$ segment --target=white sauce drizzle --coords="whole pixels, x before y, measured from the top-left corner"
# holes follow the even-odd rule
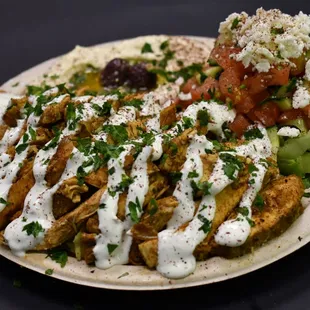
[[[183,167],[181,171],[182,175],[181,180],[177,182],[173,195],[177,199],[179,204],[174,210],[173,216],[170,220],[167,225],[168,229],[175,229],[184,223],[192,219],[195,209],[195,203],[193,199],[193,192],[191,184],[192,181],[197,182],[202,178],[203,172],[203,165],[201,160],[200,155],[205,154],[205,149],[209,150],[213,149],[213,144],[207,140],[205,136],[201,136],[195,135],[192,139],[187,151],[186,160]],[[196,177],[189,178],[189,174],[194,172]]]
[[[209,230],[208,226],[204,232],[204,225],[211,225],[216,211],[216,195],[234,181],[226,176],[223,171],[224,164],[223,160],[219,158],[208,181],[211,185],[210,190],[210,194],[203,197],[200,204],[199,209],[193,219],[183,231],[169,228],[158,233],[158,261],[157,270],[166,277],[171,278],[182,278],[188,275],[194,271],[196,266],[196,260],[193,253],[197,245],[203,241]],[[240,207],[245,207],[248,212],[247,218],[251,216],[251,206],[255,198],[257,193],[261,188],[264,176],[267,169],[266,164],[263,160],[271,155],[271,145],[266,131],[263,127],[258,127],[263,134],[263,139],[255,139],[247,144],[237,147],[235,152],[222,152],[237,156],[237,155],[252,158],[257,167],[256,175],[251,174],[254,179],[254,183],[250,185],[248,189],[244,194],[240,203]],[[241,221],[226,221],[220,227],[216,236],[216,240],[226,245],[235,246],[242,244],[246,239],[250,232],[250,226],[245,217]],[[239,171],[235,171],[235,178]]]

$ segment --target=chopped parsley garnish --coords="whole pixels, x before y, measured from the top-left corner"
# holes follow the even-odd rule
[[[108,192],[111,197],[115,197],[116,195],[116,191],[110,190],[112,189],[108,188]]]
[[[236,180],[236,178],[235,173],[239,171],[243,166],[243,165],[239,159],[235,156],[228,153],[221,153],[219,156],[222,161],[224,162],[223,169],[224,172],[227,177],[232,180]]]
[[[224,146],[218,141],[217,140],[213,140],[212,142],[214,149],[218,152],[220,152],[224,150]]]
[[[52,75],[50,77],[51,80],[55,80],[59,78],[60,76],[56,74]]]
[[[49,86],[45,85],[41,87],[32,85],[27,85],[27,94],[28,96],[33,95],[39,95],[50,88]]]
[[[146,42],[143,46],[141,50],[142,55],[144,53],[153,53],[153,52],[151,44],[150,44]]]
[[[84,184],[85,178],[87,176],[87,172],[85,171],[83,166],[79,166],[77,170],[76,177],[77,177],[78,185],[80,185],[80,186]]]
[[[78,137],[77,142],[77,149],[86,156],[90,154],[91,150],[92,142],[90,138],[82,138]]]
[[[22,138],[24,144],[25,143],[29,140],[29,135],[26,133],[25,133]]]
[[[211,194],[210,191],[211,188],[213,183],[209,183],[208,181],[200,182],[196,182],[192,180],[191,183],[190,183],[194,193],[194,195],[196,195],[198,191],[202,191],[203,195],[209,195]]]
[[[39,233],[44,232],[44,229],[39,222],[35,221],[37,222],[32,222],[24,226],[22,231],[26,231],[27,235],[33,235],[35,238],[38,237]]]
[[[247,88],[245,84],[241,84],[239,88],[242,90]]]
[[[178,150],[178,148],[176,144],[172,142],[171,141],[170,146],[171,155],[174,156],[177,154]]]
[[[108,102],[103,102],[105,103],[101,106],[97,104],[92,104],[93,109],[97,111],[98,116],[106,116],[110,115],[111,110],[112,106],[112,104],[111,103],[107,101]]]
[[[29,127],[29,131],[32,141],[36,140],[36,131],[31,127]]]
[[[53,274],[54,270],[52,269],[47,269],[45,272],[45,274],[50,276],[51,275]]]
[[[53,139],[47,144],[43,147],[44,152],[45,151],[49,149],[49,148],[53,148],[57,147],[58,143],[59,140],[61,135],[61,131],[56,127],[53,127],[53,130],[55,135]]]
[[[113,175],[115,172],[115,167],[111,167],[108,171],[108,173],[109,175]]]
[[[138,223],[139,221],[139,217],[138,212],[142,213],[142,208],[139,201],[138,197],[137,196],[135,202],[130,201],[128,206],[130,213],[131,220],[135,223]]]
[[[118,191],[124,191],[127,187],[128,189],[129,185],[133,183],[133,179],[126,174],[122,174],[122,180],[119,184],[116,189]]]
[[[256,128],[253,128],[249,130],[244,133],[244,136],[246,140],[260,139],[262,139],[264,137],[262,132],[261,132],[259,128],[255,127]]]
[[[272,32],[270,33],[274,35],[283,34],[284,32],[284,31],[283,27],[278,28],[276,27],[272,27],[270,32]]]
[[[168,46],[169,45],[169,41],[167,40],[163,42],[162,42],[160,46],[161,51],[162,50],[165,50]]]
[[[303,197],[308,198],[310,198],[310,193],[308,192],[309,193],[304,193]]]
[[[0,203],[6,205],[6,206],[10,204],[11,203],[7,201],[1,197],[0,198]]]
[[[144,103],[143,100],[139,99],[135,99],[137,98],[133,99],[129,101],[124,101],[123,104],[125,106],[132,106],[139,110],[140,110]]]
[[[157,201],[153,198],[151,198],[150,203],[151,208],[150,208],[149,212],[150,216],[153,216],[158,210],[158,206]]]
[[[248,217],[246,217],[246,219],[251,227],[254,227],[255,226],[255,222],[251,219]]]
[[[68,255],[66,251],[65,250],[57,249],[52,249],[48,251],[48,253],[47,257],[49,257],[54,261],[59,264],[60,264],[61,268],[64,268],[66,264],[68,259]]]
[[[248,208],[244,207],[239,207],[238,209],[237,207],[237,212],[244,216],[245,217],[247,217],[249,215],[249,211]]]
[[[167,154],[163,154],[160,161],[161,164],[164,164],[168,157],[168,155]]]
[[[233,21],[231,26],[231,30],[232,30],[236,29],[240,21],[238,17],[236,17]]]
[[[194,126],[194,122],[192,118],[187,117],[183,117],[182,120],[184,129],[192,128]]]
[[[251,164],[248,165],[248,172],[251,174],[254,172],[259,170],[255,165],[251,163]]]
[[[107,244],[108,253],[111,255],[116,249],[118,246],[117,244],[109,244],[111,243]]]
[[[124,273],[117,278],[120,279],[120,278],[128,276],[129,274],[130,273],[126,272]]]
[[[171,172],[170,175],[172,184],[175,185],[180,179],[181,181],[182,176],[182,172]]]
[[[17,153],[18,154],[22,153],[28,146],[28,143],[21,143],[23,144],[18,144],[20,145],[16,146],[16,149],[15,149]]]
[[[71,103],[70,102],[67,106],[66,115],[66,117],[69,122],[69,128],[70,130],[74,130],[76,128],[77,122],[76,114],[76,110],[75,106]]]
[[[200,122],[200,126],[207,126],[209,122],[210,118],[209,114],[207,110],[199,110],[197,114],[197,118],[199,121]]]
[[[99,203],[99,209],[103,209],[107,206],[106,205],[105,203],[101,203],[100,205]]]
[[[206,234],[210,231],[211,227],[211,221],[210,221],[201,214],[198,214],[198,219],[204,224],[198,229],[201,230]]]
[[[165,69],[167,65],[169,60],[173,59],[174,55],[175,52],[174,52],[169,49],[167,49],[164,54],[164,58],[159,61],[158,66],[164,69]]]
[[[264,201],[263,197],[259,194],[258,193],[253,203],[255,207],[256,207],[260,210],[262,210],[262,209],[264,206]]]
[[[108,133],[112,138],[115,143],[119,144],[123,143],[128,140],[128,135],[127,131],[125,127],[120,125],[104,125],[103,128],[104,132]]]
[[[155,135],[151,132],[147,132],[149,133],[143,133],[140,137],[142,138],[144,145],[146,145],[150,146],[154,143],[155,139]]]
[[[124,151],[124,148],[120,146],[110,145],[103,141],[95,141],[94,149],[101,154],[104,155],[104,160],[102,164],[106,163],[110,158],[118,158],[121,152]]]
[[[199,176],[199,175],[196,171],[192,171],[188,173],[188,178],[195,178]]]

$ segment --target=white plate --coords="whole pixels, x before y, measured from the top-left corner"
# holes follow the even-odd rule
[[[69,258],[67,265],[63,268],[49,259],[43,254],[29,254],[22,258],[16,257],[5,246],[0,246],[0,254],[10,260],[18,264],[38,272],[44,274],[46,269],[50,268],[54,269],[53,277],[78,284],[103,288],[125,290],[155,290],[170,289],[203,285],[221,281],[240,276],[263,267],[284,257],[302,247],[310,241],[310,210],[308,207],[304,213],[284,234],[261,247],[251,254],[235,259],[229,260],[217,257],[198,263],[196,270],[193,274],[184,279],[178,280],[170,280],[163,277],[157,272],[144,267],[132,266],[115,266],[107,270],[101,270],[94,267],[89,267],[82,260],[80,262],[73,258]],[[9,92],[18,93],[24,88],[24,86],[36,76],[41,75],[47,71],[50,66],[54,64],[57,58],[45,62],[26,71],[2,85],[0,88]],[[17,82],[21,83],[16,87],[11,87]]]

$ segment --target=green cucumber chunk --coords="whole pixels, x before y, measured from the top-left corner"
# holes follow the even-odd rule
[[[278,162],[278,166],[280,170],[281,174],[286,175],[294,174],[298,176],[303,176],[307,173],[310,173],[310,153],[306,153],[300,156],[295,159],[279,159]]]
[[[218,78],[220,74],[223,70],[222,67],[218,66],[214,66],[209,68],[204,72],[208,77]]]
[[[304,120],[302,118],[298,118],[298,119],[288,121],[283,124],[283,126],[290,126],[298,128],[301,132],[302,133],[306,133],[308,130]]]
[[[274,126],[267,129],[267,133],[272,146],[272,152],[275,156],[278,152],[278,150],[280,146],[280,140],[278,135],[277,134],[278,131],[277,126]]]
[[[281,111],[285,111],[293,109],[292,108],[292,100],[293,99],[285,97],[287,98],[284,98],[276,100],[275,101]]]
[[[278,154],[278,158],[281,159],[295,159],[300,156],[304,154],[306,151],[310,149],[310,131],[308,132],[299,136],[299,137],[295,138],[291,138],[285,141],[284,145],[283,146],[279,148]]]

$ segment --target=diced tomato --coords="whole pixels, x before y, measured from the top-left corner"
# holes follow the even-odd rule
[[[234,101],[236,102],[235,106],[234,106],[237,112],[246,114],[246,113],[250,112],[251,109],[255,106],[255,102],[253,100],[247,93],[243,92],[241,92],[240,98],[240,102]]]
[[[232,67],[236,70],[235,71],[239,77],[243,77],[247,71],[244,67],[242,63],[237,61],[231,57],[232,54],[236,54],[240,52],[241,48],[232,47],[230,46],[220,45],[216,47],[211,51],[210,58],[213,59],[225,70]]]
[[[186,83],[182,86],[182,89],[181,89],[183,93],[188,93],[192,91],[194,87],[195,89],[199,84],[196,78],[197,77],[193,77],[189,79],[188,79]]]
[[[279,109],[276,103],[273,102],[269,102],[255,108],[253,112],[258,121],[260,121],[265,127],[269,127],[275,125],[279,116]]]
[[[267,73],[272,75],[272,78],[270,82],[269,81],[269,86],[278,85],[282,86],[283,85],[287,85],[289,81],[290,67],[288,66],[283,66],[280,68],[271,68],[269,72]]]
[[[254,95],[261,93],[266,90],[272,78],[269,74],[269,76],[266,76],[262,74],[257,74],[255,75],[250,77],[246,79],[242,82],[246,87],[249,93],[249,94]]]
[[[293,109],[286,111],[282,112],[280,116],[279,116],[277,121],[280,123],[284,123],[288,121],[297,119],[298,118],[302,118],[304,115],[303,111],[300,109]]]
[[[246,130],[250,125],[251,124],[245,116],[241,114],[238,114],[235,118],[233,122],[229,125],[229,128],[239,137],[241,137]]]
[[[259,104],[260,103],[269,97],[270,97],[270,93],[266,90],[263,91],[257,94],[253,95],[251,95],[251,97],[255,103],[255,104]]]
[[[310,118],[310,105],[307,106],[302,109],[303,111],[303,112],[307,118]]]
[[[211,99],[211,95],[209,93],[210,89],[211,90],[217,91],[219,88],[219,84],[217,80],[211,77],[208,77],[201,86],[197,86],[194,81],[188,81],[182,89],[183,92],[186,93],[185,90],[191,89],[190,91],[192,98],[191,100],[181,101],[180,100],[180,104],[184,109],[195,101],[202,99],[208,100]],[[192,87],[194,84],[194,88]]]
[[[295,59],[290,59],[291,62],[295,64],[295,66],[291,66],[290,70],[290,74],[293,76],[299,76],[304,74],[305,70],[306,63],[306,59],[305,55],[301,55],[299,58]]]
[[[221,94],[233,100],[235,99],[235,94],[239,89],[241,83],[240,79],[236,73],[236,72],[233,67],[229,67],[231,68],[226,69],[221,75],[219,79],[219,86]]]

